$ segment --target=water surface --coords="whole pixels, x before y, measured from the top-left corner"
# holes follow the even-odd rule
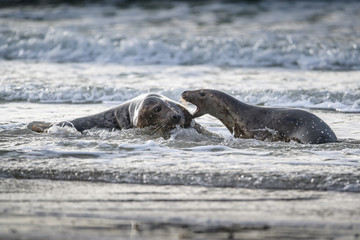
[[[228,200],[233,195],[241,197],[247,194],[255,196],[262,191],[277,191],[297,199],[299,192],[308,191],[325,201],[314,204],[315,208],[322,206],[336,212],[337,206],[325,202],[333,197],[349,202],[357,198],[360,190],[360,19],[360,4],[354,0],[344,4],[340,1],[303,2],[263,1],[251,3],[226,3],[214,2],[167,2],[162,4],[138,2],[133,4],[101,3],[37,5],[16,5],[0,9],[0,173],[4,186],[20,186],[28,181],[13,184],[14,179],[70,180],[69,190],[81,187],[85,189],[102,188],[97,183],[110,184],[137,184],[147,192],[149,186],[159,187],[167,184],[173,192],[182,192],[179,186],[200,188],[210,191],[214,188]],[[165,135],[154,134],[148,129],[111,130],[91,129],[81,134],[70,128],[52,127],[48,133],[41,134],[30,131],[26,126],[33,121],[59,122],[107,110],[143,93],[156,92],[179,102],[182,91],[200,88],[214,88],[225,92],[244,102],[262,106],[293,107],[308,110],[323,119],[336,133],[340,142],[317,145],[262,141],[247,139],[235,139],[217,119],[207,115],[195,120],[212,134],[199,134],[195,130],[178,128]],[[214,216],[204,214],[202,223],[187,215],[178,216],[182,222],[197,223],[203,226]],[[168,219],[159,220],[158,215],[151,216],[140,214],[138,219],[152,223],[174,223]],[[322,220],[318,217],[314,226],[308,212],[303,214],[306,228],[318,227]],[[7,218],[16,215],[10,201],[6,200],[2,211],[8,212]],[[359,215],[354,204],[354,212],[334,217],[335,225],[342,222],[342,218]],[[226,223],[243,226],[246,220],[238,220],[225,214]],[[354,229],[360,222],[352,218],[341,228]],[[258,227],[264,225],[259,216],[253,223]],[[3,191],[4,199],[17,197]],[[220,206],[215,204],[205,211],[214,211]],[[192,112],[196,108],[189,103],[187,107]],[[224,221],[210,226],[224,226]],[[30,219],[37,221],[38,217],[31,215]],[[85,211],[78,216],[87,218]],[[271,192],[266,192],[267,197],[272,198]],[[50,207],[44,214],[54,211]],[[43,183],[50,187],[52,181]],[[270,220],[266,220],[266,226],[270,226]],[[44,201],[33,197],[33,201]]]

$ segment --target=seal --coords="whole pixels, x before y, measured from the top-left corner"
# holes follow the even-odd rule
[[[189,91],[182,92],[182,98],[186,101],[198,106],[193,115],[194,119],[205,114],[209,114],[219,119],[236,138],[253,138],[261,140],[283,141],[288,142],[292,140],[301,143],[317,144],[335,142],[337,141],[337,137],[330,127],[325,122],[315,115],[306,111],[297,109],[262,107],[246,104],[223,92],[217,90],[205,89]]]
[[[178,125],[184,128],[191,127],[193,118],[186,108],[180,104],[162,95],[153,93],[150,93],[139,96],[124,103],[116,107],[103,112],[88,116],[74,119],[75,120],[59,122],[57,125],[62,127],[67,126],[73,127],[80,132],[93,128],[120,129],[155,127],[153,131],[160,133],[164,133],[175,128]],[[48,123],[34,122],[35,123],[27,125],[35,132],[43,132],[53,125]],[[200,130],[200,124],[194,124],[199,132]]]

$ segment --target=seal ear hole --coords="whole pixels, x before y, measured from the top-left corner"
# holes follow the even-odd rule
[[[156,106],[154,109],[155,112],[159,112],[163,109],[159,106]]]

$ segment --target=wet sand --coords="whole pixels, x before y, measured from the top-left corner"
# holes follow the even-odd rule
[[[212,188],[192,186],[163,186],[66,181],[8,179],[0,179],[0,239],[265,239],[360,239],[360,194],[341,192],[301,191],[291,190],[287,191],[226,188]]]

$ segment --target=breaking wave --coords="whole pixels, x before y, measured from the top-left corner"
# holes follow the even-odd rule
[[[85,181],[94,181],[118,183],[152,184],[157,185],[196,185],[212,187],[233,187],[267,189],[282,189],[287,190],[291,189],[312,190],[326,190],[360,192],[359,176],[351,174],[333,174],[330,176],[305,173],[291,173],[287,174],[246,172],[223,172],[189,171],[168,171],[148,171],[134,168],[130,169],[100,170],[96,169],[88,170],[77,170],[41,169],[37,168],[31,169],[8,169],[0,168],[0,177],[9,177],[31,179],[45,179],[62,180]],[[80,153],[78,157],[89,157],[88,153],[83,156]]]
[[[30,84],[24,87],[0,86],[0,101],[5,101],[9,102],[18,101],[25,101],[37,103],[86,103],[123,102],[137,96],[148,92],[150,90],[146,90],[127,88],[123,88],[119,89],[108,87],[57,86],[52,89],[47,86],[34,84]],[[229,93],[238,99],[251,104],[278,107],[293,107],[313,109],[334,110],[341,112],[360,112],[360,93],[357,91],[334,91],[313,89],[303,90],[291,90],[279,91],[275,90],[245,91],[234,91]],[[166,90],[157,89],[156,91],[178,101],[181,93],[184,89],[178,89]]]
[[[219,3],[215,2],[194,4],[183,2],[157,4],[151,7],[142,3],[120,7],[109,5],[89,4],[82,7],[65,6],[14,8],[0,10],[0,19],[5,20],[0,30],[0,60],[23,60],[39,62],[92,62],[126,64],[207,65],[234,67],[273,67],[296,68],[312,70],[360,70],[360,56],[359,3],[355,1],[344,4],[336,1],[315,3],[307,2],[290,3],[286,2],[261,1],[253,4],[241,3]],[[284,11],[289,13],[285,18]]]
[[[77,33],[65,32],[50,29],[45,33],[15,33],[1,34],[0,41],[4,43],[0,47],[0,58],[8,60],[28,60],[44,62],[89,62],[131,64],[154,64],[177,65],[210,65],[234,67],[275,67],[296,68],[314,70],[360,70],[360,51],[355,43],[350,43],[339,46],[329,43],[314,42],[309,39],[304,43],[299,43],[298,47],[289,42],[288,36],[277,36],[273,39],[255,42],[251,39],[242,39],[214,37],[197,37],[193,39],[183,39],[176,41],[169,39],[126,38],[119,40],[102,37],[83,36]]]

